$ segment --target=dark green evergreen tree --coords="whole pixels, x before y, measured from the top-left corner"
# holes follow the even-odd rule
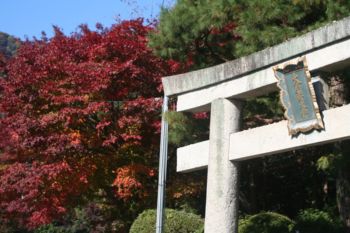
[[[156,53],[163,57],[175,59],[175,60],[188,62],[197,68],[220,63],[234,58],[233,49],[234,43],[238,38],[234,31],[236,24],[232,21],[233,15],[233,11],[232,4],[236,1],[232,0],[218,0],[214,1],[204,0],[179,0],[172,9],[162,9],[158,26],[158,30],[150,35],[150,46],[154,48]]]
[[[294,36],[304,33],[334,20],[340,19],[350,14],[350,1],[346,0],[251,0],[218,0],[214,1],[208,0],[178,0],[174,7],[170,9],[163,9],[160,15],[158,31],[150,35],[150,45],[159,56],[182,61],[192,61],[195,69],[224,62],[265,48],[282,42]]]

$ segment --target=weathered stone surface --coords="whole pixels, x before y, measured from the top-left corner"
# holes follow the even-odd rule
[[[282,121],[278,123],[252,129],[231,134],[230,139],[232,146],[230,150],[230,160],[242,160],[274,154],[280,153],[305,147],[319,145],[341,140],[350,139],[350,125],[349,121],[350,117],[350,105],[345,106],[323,111],[324,117],[325,130],[317,131],[315,130],[307,134],[300,134],[295,137],[288,136],[287,121]],[[240,142],[234,146],[233,146],[236,141]]]
[[[330,24],[299,37],[290,40],[275,46],[266,49],[248,56],[231,61],[212,67],[192,72],[163,78],[163,84],[165,93],[167,96],[176,95],[219,83],[224,81],[256,71],[275,64],[309,52],[336,42],[350,37],[350,17]]]
[[[230,150],[230,160],[245,160],[251,158],[275,154],[300,148],[328,143],[340,140],[350,139],[350,125],[349,121],[350,117],[350,105],[327,110],[323,112],[324,117],[323,119],[326,127],[324,131],[314,131],[308,134],[303,134],[293,138],[288,135],[287,121],[283,121],[273,124],[231,134],[230,139],[231,143]],[[209,161],[200,156],[201,154],[204,156],[210,152],[205,150],[205,145],[199,149],[193,145],[186,146],[186,154],[182,154],[177,157],[177,170],[183,172],[194,170],[203,169],[207,167]],[[208,143],[208,141],[204,141],[204,145]],[[179,151],[184,152],[179,147]]]
[[[277,81],[272,70],[273,65],[268,67],[246,75],[246,76],[239,77],[211,86],[178,95],[177,107],[177,111],[209,111],[211,101],[218,98],[238,98],[242,99],[260,96],[278,90],[276,85]],[[308,67],[311,72],[320,71],[327,71],[342,67],[350,64],[350,37],[348,40],[337,43],[309,53],[305,55],[308,63]]]
[[[209,160],[207,184],[206,215],[205,220],[205,233],[237,233],[238,219],[238,187],[239,166],[238,162],[233,162],[229,161],[230,133],[238,131],[240,127],[241,103],[237,101],[230,101],[226,99],[218,99],[213,101],[212,106],[210,127]]]
[[[189,172],[202,169],[207,168],[209,155],[209,141],[204,141],[198,143],[192,144],[188,146],[182,147],[177,149],[177,172]]]

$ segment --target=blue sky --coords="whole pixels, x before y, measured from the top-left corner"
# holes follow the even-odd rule
[[[168,0],[4,0],[0,2],[0,31],[13,35],[22,39],[27,37],[31,39],[35,36],[41,38],[41,32],[44,30],[48,37],[52,37],[52,25],[56,25],[63,29],[65,34],[69,34],[77,29],[77,26],[83,23],[88,24],[90,28],[95,28],[96,23],[101,23],[105,26],[109,26],[114,23],[116,18],[123,19],[127,19],[139,17],[150,18],[156,17],[159,13],[161,5],[168,6],[174,1]]]

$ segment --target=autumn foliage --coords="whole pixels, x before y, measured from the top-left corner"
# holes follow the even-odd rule
[[[25,42],[19,50],[17,56],[8,62],[6,68],[7,77],[0,80],[1,95],[0,111],[6,114],[0,121],[0,205],[1,213],[9,220],[14,221],[27,228],[35,228],[60,217],[86,193],[101,188],[114,186],[113,191],[117,199],[127,200],[138,195],[143,198],[146,194],[138,191],[145,186],[137,177],[144,176],[153,177],[154,168],[144,166],[148,161],[149,166],[156,163],[150,161],[156,160],[159,141],[161,81],[160,77],[173,72],[177,65],[168,63],[154,56],[147,46],[146,34],[153,28],[145,25],[140,20],[124,21],[108,29],[97,24],[97,31],[90,30],[82,25],[79,32],[66,37],[57,27],[53,39],[43,39]]]
[[[154,177],[155,173],[154,169],[148,167],[140,164],[134,165],[129,165],[121,167],[116,170],[116,177],[112,185],[116,188],[115,190],[118,197],[119,198],[126,201],[136,195],[140,198],[144,198],[149,196],[149,191],[144,184],[149,182],[149,178]]]

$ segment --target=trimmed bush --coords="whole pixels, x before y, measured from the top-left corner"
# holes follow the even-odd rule
[[[203,223],[202,227],[200,227],[197,231],[196,229],[195,233],[204,233],[204,225]]]
[[[239,233],[289,233],[293,232],[294,224],[295,226],[294,222],[287,217],[283,215],[277,213],[269,212],[263,212],[255,215],[249,216],[245,218],[240,220],[239,223]]]
[[[326,212],[320,210],[314,209],[307,209],[300,212],[296,219],[296,229],[301,233],[339,233],[344,232],[343,227],[340,220],[332,218],[330,214]]]
[[[164,223],[164,233],[193,233],[200,229],[203,225],[204,221],[199,216],[194,214],[176,210],[170,209],[166,209],[165,214],[166,215]],[[156,230],[156,210],[146,210],[140,214],[131,226],[130,233],[154,233]]]

